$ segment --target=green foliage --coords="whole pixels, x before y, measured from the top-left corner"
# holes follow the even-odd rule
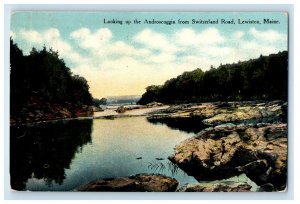
[[[146,87],[146,91],[142,96],[142,97],[139,101],[140,104],[145,104],[149,102],[156,101],[159,99],[159,93],[161,88],[162,87],[153,85],[151,86]]]
[[[107,105],[107,99],[106,98],[96,99],[98,98],[93,98],[93,105],[99,107],[97,106],[103,105]]]
[[[161,86],[149,86],[138,103],[141,104],[146,104],[155,101],[166,103],[181,103],[198,102],[213,101],[258,100],[272,100],[276,99],[287,100],[288,82],[287,84],[288,74],[288,51],[284,51],[277,54],[272,54],[268,56],[261,56],[257,59],[230,64],[223,65],[221,64],[217,69],[212,67],[209,71],[203,72],[200,68],[190,72],[185,72],[175,78],[168,80]]]
[[[92,105],[92,97],[89,91],[89,87],[87,82],[84,78],[77,75],[73,75],[63,60],[59,58],[58,52],[53,51],[52,49],[48,50],[44,47],[41,51],[37,51],[34,47],[28,56],[24,56],[22,52],[11,38],[10,43],[10,72],[11,108],[11,115],[17,115],[20,110],[34,100],[38,100],[46,102],[60,104],[62,105],[67,103],[75,105]]]

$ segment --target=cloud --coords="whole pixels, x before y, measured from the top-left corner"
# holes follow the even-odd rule
[[[83,49],[87,49],[93,52],[97,52],[99,54],[103,52],[101,52],[102,46],[108,43],[112,37],[112,34],[110,30],[106,28],[102,28],[93,33],[87,28],[82,28],[80,29],[75,31],[70,34],[70,37],[74,39],[77,43],[78,41],[78,46]]]
[[[220,33],[218,29],[214,28],[209,28],[200,32],[198,32],[190,28],[184,28],[175,33],[175,42],[183,46],[191,46],[198,45],[196,46],[205,45],[210,45],[223,43],[225,40],[225,39]]]
[[[10,37],[13,39],[17,38],[16,37],[16,33],[12,31],[10,31]]]
[[[274,53],[276,53],[280,51],[287,50],[287,35],[274,30],[260,31],[253,27],[246,31],[236,31],[228,41],[230,42],[230,45],[233,49],[232,60],[237,61],[242,61],[259,57],[259,55],[268,55]]]
[[[28,31],[24,30],[21,30],[20,35],[21,38],[29,42],[34,43],[41,43],[43,42],[43,38],[42,38],[41,34],[36,31],[32,30]]]
[[[83,62],[84,60],[81,55],[77,52],[75,50],[70,44],[61,38],[60,32],[58,29],[54,28],[50,28],[42,32],[40,32],[33,30],[21,30],[19,35],[21,40],[22,40],[26,43],[25,53],[29,53],[32,47],[37,47],[35,48],[40,49],[45,45],[49,48],[53,49],[54,51],[58,51],[60,56],[65,59],[69,60],[70,62],[75,63]]]
[[[282,34],[278,32],[273,30],[261,31],[260,31],[253,27],[253,28],[250,29],[249,32],[256,40],[272,42],[283,40],[284,40],[288,37],[287,36]]]
[[[137,48],[122,41],[114,41],[114,37],[111,31],[107,28],[103,28],[99,29],[94,32],[87,28],[82,28],[72,32],[70,36],[74,41],[75,46],[83,49],[88,52],[90,56],[94,56],[96,58],[108,58],[124,56],[140,57],[144,57],[150,54],[150,51],[146,49]],[[99,63],[99,60],[92,60],[96,63]]]
[[[233,38],[236,39],[241,39],[245,34],[245,32],[243,31],[237,31],[233,33]]]
[[[179,50],[176,46],[173,45],[173,44],[165,35],[158,32],[156,32],[150,29],[144,29],[144,30],[140,32],[136,35],[133,38],[134,41],[146,47],[147,48],[157,50],[161,52],[164,52],[173,53]]]

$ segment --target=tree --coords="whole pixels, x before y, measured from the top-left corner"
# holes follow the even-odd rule
[[[107,105],[107,99],[105,98],[101,98],[100,100],[100,104],[103,105]]]
[[[44,46],[42,50],[38,50],[33,48],[28,56],[24,56],[22,52],[11,38],[10,43],[10,83],[11,105],[11,115],[18,115],[25,108],[34,104],[41,106],[43,106],[46,102],[52,104],[58,104],[64,107],[66,104],[79,105],[92,105],[92,97],[89,91],[89,86],[85,78],[77,75],[73,75],[69,68],[65,64],[64,60],[59,58],[58,52],[48,49]]]
[[[288,51],[276,53],[268,56],[264,56],[260,55],[258,59],[251,59],[247,61],[224,65],[221,63],[219,67],[215,69],[212,65],[210,70],[204,72],[199,68],[190,72],[185,72],[175,78],[169,79],[161,86],[148,86],[142,97],[138,103],[143,104],[149,103],[153,101],[168,103],[186,103],[193,102],[216,101],[221,100],[225,101],[232,100],[255,100],[259,99],[264,100],[271,100],[276,99],[287,100],[288,58]]]
[[[143,95],[141,99],[136,103],[138,104],[145,104],[155,101],[159,98],[159,94],[160,86],[151,85],[151,86],[146,87],[146,91]]]

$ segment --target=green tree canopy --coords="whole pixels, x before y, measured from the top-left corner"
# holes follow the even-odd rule
[[[288,51],[284,51],[277,54],[272,54],[268,56],[261,56],[256,59],[230,64],[221,65],[217,68],[213,68],[211,65],[211,69],[205,72],[198,68],[194,71],[186,72],[174,78],[168,80],[161,86],[157,86],[153,85],[146,88],[146,91],[138,103],[141,104],[146,104],[155,101],[166,103],[180,103],[197,102],[214,101],[255,100],[259,99],[264,100],[272,100],[276,99],[287,100],[288,82]]]
[[[11,38],[10,43],[10,76],[11,110],[11,114],[18,114],[22,109],[22,108],[27,106],[31,103],[35,103],[38,101],[60,104],[62,105],[67,103],[75,105],[92,105],[92,97],[89,91],[89,86],[85,78],[77,75],[73,75],[69,68],[66,65],[63,59],[59,58],[59,53],[47,48],[44,46],[42,50],[38,50],[33,48],[28,56],[24,56],[22,52]]]

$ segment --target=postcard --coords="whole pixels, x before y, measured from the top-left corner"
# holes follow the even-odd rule
[[[10,48],[10,184],[13,191],[42,191],[151,192],[281,192],[287,190],[287,163],[288,133],[287,129],[288,95],[288,13],[284,12],[136,12],[16,11],[11,14]]]

